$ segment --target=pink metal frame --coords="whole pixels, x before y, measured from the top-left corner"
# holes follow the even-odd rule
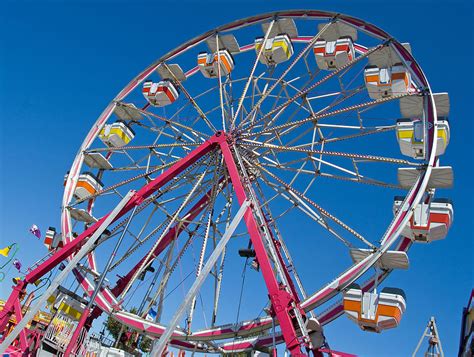
[[[304,317],[305,313],[299,306],[299,299],[291,285],[288,290],[276,277],[262,238],[261,231],[252,210],[248,210],[244,218],[267,288],[272,307],[272,314],[278,319],[287,348],[293,356],[306,356],[307,343],[297,336],[295,324],[295,306]],[[218,147],[222,152],[227,169],[238,200],[241,205],[248,197],[246,191],[251,183],[245,181],[240,174],[234,159],[231,147],[233,138],[222,131],[217,133],[162,174],[136,192],[132,198],[120,212],[114,220],[115,221],[140,204],[153,193],[205,155]],[[106,215],[76,238],[65,245],[48,259],[31,272],[15,286],[0,315],[0,331],[4,330],[12,314],[16,314],[17,320],[22,319],[20,298],[26,290],[27,285],[36,281],[63,261],[78,251],[86,241],[100,226],[108,215]],[[154,254],[158,255],[184,228],[177,231],[175,226],[168,234],[162,244],[158,246]],[[195,216],[208,204],[209,195],[205,195],[190,211],[191,215]],[[117,294],[123,288],[123,284],[129,281],[135,270],[134,267],[129,274],[120,280],[113,292]],[[24,330],[20,336],[21,348],[27,350],[26,334]],[[77,331],[81,330],[85,323],[86,318],[81,318]],[[257,202],[252,202],[252,206],[256,209]],[[72,339],[70,346],[74,345],[76,340]],[[284,274],[289,277],[288,271]],[[284,263],[282,267],[286,270]]]
[[[35,269],[14,287],[13,291],[0,315],[0,332],[5,330],[6,325],[12,315],[21,314],[20,303],[27,286],[38,279],[62,261],[76,252],[84,242],[96,230],[97,224],[91,227],[73,241],[69,234],[68,220],[62,219],[62,231],[66,233],[65,239],[67,244],[46,261]],[[226,161],[233,159],[229,144],[225,144],[227,136],[221,134],[219,140],[216,134],[197,149],[162,175],[141,189],[119,215],[120,217],[194,162],[210,151],[218,147],[226,147],[228,151]],[[132,81],[118,94],[115,100],[120,101],[137,86],[154,70],[164,61],[175,57],[214,33],[209,32],[188,42],[182,46],[166,55],[150,66]],[[413,58],[398,42],[394,40],[393,45],[411,70],[413,75],[418,81],[426,86],[428,93],[430,93],[429,85],[421,69]],[[376,37],[384,39],[391,38],[388,34],[376,26],[346,15],[338,15],[339,19],[348,23]],[[326,287],[300,304],[307,311],[321,304],[336,294],[336,290]],[[300,10],[279,12],[277,16],[298,18],[303,17],[322,19],[333,17],[337,15],[329,12]],[[112,113],[116,105],[114,100],[103,112],[86,138],[80,151],[88,146],[95,138],[99,129]],[[265,14],[237,21],[219,28],[218,31],[225,31],[235,29],[246,24],[257,23],[273,18],[276,14]],[[410,203],[419,201],[429,178],[429,172],[424,173],[420,179],[416,188],[411,191]],[[330,309],[319,317],[321,324],[326,324],[342,314],[342,305],[338,304]],[[389,246],[393,241],[408,215],[405,211],[392,227],[392,231],[386,235],[390,238],[385,246]],[[428,121],[432,124],[432,128],[436,126],[436,113],[433,102],[432,97],[428,95],[427,100]],[[246,197],[244,185],[237,171],[231,179],[233,185],[241,188],[238,199],[240,203]],[[428,150],[430,151],[429,167],[428,171],[435,165],[435,157],[433,147],[434,130],[430,129]],[[68,181],[74,181],[74,177],[78,175],[82,162],[82,157],[76,157]],[[244,324],[241,329],[252,331],[270,323],[267,319],[260,322]],[[253,240],[262,240],[254,219],[249,217],[245,220],[249,227],[255,228]],[[282,291],[275,287],[275,277],[264,275],[269,291]],[[245,347],[272,345],[268,338],[258,338],[254,344]],[[405,237],[396,250],[407,251],[412,243]],[[68,182],[63,203],[72,195],[73,182]],[[191,349],[193,345],[185,341],[172,340],[176,345]],[[208,332],[212,335],[225,335],[225,328]],[[113,291],[114,295],[120,292],[119,283],[127,281],[129,274],[121,280]],[[292,344],[292,323],[289,328],[285,327],[287,336]],[[288,298],[277,293],[272,299],[272,304],[278,304],[277,297]],[[347,273],[351,274],[362,267],[356,266],[339,278],[343,278]],[[111,301],[110,293],[104,289],[105,301]],[[364,289],[370,290],[373,283],[373,279],[365,285]],[[294,294],[289,294],[296,302],[298,297]],[[20,344],[25,345],[24,338],[20,337]],[[169,241],[179,236],[179,230],[174,237],[170,237]],[[290,311],[283,309],[288,319]],[[277,343],[281,342],[282,338],[277,336]],[[22,346],[22,351],[27,351],[27,346]],[[342,286],[344,278],[337,282]],[[364,52],[365,48],[359,48],[359,52]],[[271,270],[267,275],[274,275]],[[203,336],[204,332],[195,334]],[[367,261],[364,265],[371,266]],[[99,225],[105,217],[100,220]],[[92,312],[93,317],[96,311]],[[234,162],[234,171],[236,166]]]

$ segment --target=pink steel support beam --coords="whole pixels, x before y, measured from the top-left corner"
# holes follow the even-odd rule
[[[211,196],[212,190],[210,190],[183,216],[186,220],[186,221],[175,224],[163,238],[156,248],[151,258],[154,259],[174,240],[178,237],[201,212],[208,206]],[[115,287],[110,290],[115,296],[119,296],[132,277],[142,264],[146,257],[146,254],[127,274],[119,279]],[[86,323],[86,327],[89,328],[94,320],[100,316],[102,312],[101,308],[95,307],[89,317]],[[221,178],[218,184],[224,182],[225,178]]]
[[[301,349],[306,345],[298,338],[295,327],[295,311],[291,304],[295,303],[302,314],[305,315],[298,303],[298,296],[288,292],[283,284],[278,281],[274,274],[272,266],[266,250],[258,224],[251,210],[248,210],[244,217],[245,222],[251,238],[269,294],[273,312],[279,321],[286,345],[292,356],[307,356]],[[115,220],[124,215],[134,207],[140,204],[148,197],[174,177],[193,164],[216,147],[219,146],[223,154],[226,165],[240,205],[248,198],[230,147],[227,141],[230,137],[221,131],[216,134],[166,171],[138,191],[117,216]],[[7,323],[9,318],[13,312],[21,318],[21,312],[20,297],[24,292],[28,284],[37,280],[65,259],[74,254],[102,223],[107,216],[104,217],[58,251],[46,261],[26,276],[24,280],[19,282],[10,296],[0,317],[0,328]],[[171,230],[167,244],[176,236],[178,230]],[[166,247],[165,243],[156,248],[156,253]],[[204,205],[207,195],[199,201]],[[117,288],[114,292],[119,291],[119,285]],[[290,286],[290,292],[294,290]]]
[[[20,334],[20,346],[22,351],[26,354],[28,353],[29,349],[26,331],[24,329]],[[14,305],[15,309],[15,313],[16,321],[20,321],[23,317],[22,308],[20,303],[19,300],[16,300]]]
[[[281,243],[276,239],[275,238],[273,233],[270,228],[269,230],[268,230],[275,245],[278,249],[276,250],[277,256],[279,260],[282,267],[284,267],[284,273],[289,284],[289,286],[291,290],[296,302],[299,303],[300,301],[296,288],[292,280],[284,262],[281,252]],[[267,218],[265,215],[265,220],[268,227],[269,227],[269,223]]]
[[[7,325],[12,315],[16,315],[16,311],[18,306],[17,304],[25,295],[25,285],[24,281],[19,281],[16,286],[13,286],[13,290],[9,298],[6,302],[2,311],[0,311],[0,333],[5,333]],[[3,335],[1,341],[6,337]]]
[[[294,324],[294,312],[291,303],[297,303],[297,298],[288,293],[283,285],[277,281],[260,232],[261,227],[259,227],[253,213],[253,210],[247,210],[244,219],[246,225],[267,287],[273,311],[279,322],[284,338],[286,345],[292,356],[306,356],[301,347],[306,345],[298,338]],[[229,144],[226,139],[232,139],[226,135],[219,135],[219,143],[239,204],[242,205],[248,198],[243,184],[249,184],[243,182],[236,164]],[[303,309],[299,311],[304,315]],[[257,204],[255,201],[251,204]]]
[[[86,241],[102,224],[109,214],[107,214],[75,239],[65,245],[48,259],[28,274],[23,281],[19,281],[17,285],[13,287],[13,291],[5,304],[4,308],[0,313],[0,331],[4,331],[12,313],[17,313],[19,307],[21,312],[20,298],[23,294],[28,284],[36,281],[73,254],[79,250]],[[216,147],[218,143],[212,137],[194,150],[159,176],[144,186],[137,192],[134,195],[114,220],[115,221],[127,213],[134,207],[140,204],[147,198],[168,182]]]

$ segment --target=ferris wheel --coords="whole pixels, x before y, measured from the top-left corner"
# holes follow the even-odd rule
[[[350,16],[320,11],[301,10],[276,12],[238,20],[205,33],[173,49],[139,74],[115,97],[92,126],[65,177],[60,241],[47,244],[52,254],[16,285],[13,297],[65,259],[78,258],[72,273],[93,304],[82,322],[88,326],[103,313],[109,315],[129,329],[155,339],[154,353],[161,354],[167,346],[195,352],[224,353],[273,350],[281,342],[292,355],[318,354],[327,347],[323,327],[345,314],[364,330],[378,332],[398,326],[407,307],[403,289],[381,285],[393,270],[408,268],[408,251],[414,242],[429,242],[445,238],[453,219],[452,201],[435,196],[436,190],[452,187],[453,169],[439,162],[450,141],[448,93],[433,93],[408,43],[401,43],[376,26]],[[77,251],[90,241],[83,258]]]

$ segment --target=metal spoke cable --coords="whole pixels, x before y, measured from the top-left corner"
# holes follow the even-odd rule
[[[235,126],[235,122],[238,115],[240,111],[245,97],[253,77],[259,61],[261,57],[265,47],[266,42],[273,27],[276,20],[272,20],[265,34],[262,45],[258,53],[254,63],[250,74],[246,83],[238,104],[236,112],[232,119],[231,130],[233,130]]]
[[[300,120],[293,122],[280,125],[269,128],[259,131],[255,133],[250,133],[242,134],[242,137],[247,137],[253,135],[259,135],[270,132],[277,132],[282,129],[299,126],[303,124],[312,122],[316,122],[320,119],[329,117],[356,110],[360,109],[374,106],[395,100],[414,95],[410,93],[406,93],[404,94],[396,95],[367,102],[358,104],[343,108],[333,111],[315,115],[316,116],[310,116],[305,119]]]
[[[325,25],[311,40],[307,45],[295,58],[273,85],[266,91],[264,96],[259,100],[248,114],[242,121],[239,126],[240,126],[248,120],[255,111],[255,110],[259,108],[263,102],[267,97],[277,86],[291,70],[308,51],[313,48],[313,46],[320,37],[333,22],[331,21]]]
[[[274,114],[280,111],[285,109],[286,107],[297,99],[305,96],[317,87],[324,83],[338,74],[343,71],[351,67],[357,63],[371,54],[375,52],[388,45],[388,43],[386,42],[375,47],[369,50],[365,53],[355,58],[339,68],[331,72],[320,80],[316,82],[312,85],[305,88],[289,99],[284,103],[275,108],[255,122],[251,126],[245,129],[251,130],[254,125],[259,123],[270,117]]]
[[[178,127],[181,129],[185,129],[195,136],[200,139],[209,137],[209,135],[196,130],[196,129],[175,121],[171,122],[170,120],[166,118],[146,110],[132,107],[126,104],[124,104],[124,105],[134,109],[141,113],[142,115],[146,116],[150,116],[154,118],[158,119],[163,122],[167,125],[173,124],[173,125]],[[181,89],[184,87],[180,87]]]
[[[380,156],[349,153],[339,152],[333,151],[311,150],[303,149],[296,147],[292,147],[269,144],[262,142],[254,142],[251,140],[245,140],[238,142],[238,144],[250,147],[261,148],[268,148],[279,151],[298,152],[306,154],[318,154],[331,156],[335,156],[347,158],[352,158],[361,160],[372,161],[376,161],[388,163],[407,165],[415,166],[419,166],[419,163],[410,162],[408,160],[392,158]]]
[[[161,231],[167,225],[168,225],[175,215],[176,215],[177,211],[172,214],[166,213],[167,218],[163,221],[156,227],[141,241],[134,246],[127,250],[127,252],[113,265],[111,269],[115,268],[122,263],[129,257],[134,253],[144,244],[151,238]],[[190,202],[200,196],[205,191],[205,187],[200,188],[202,189],[196,191],[196,192],[189,201]],[[180,220],[181,223],[188,222],[184,220]],[[187,205],[183,206],[186,207]]]
[[[353,245],[345,239],[332,228],[323,217],[317,213],[303,200],[293,193],[283,189],[281,186],[271,182],[262,175],[260,178],[267,186],[273,189],[276,193],[275,197],[281,196],[286,200],[292,204],[292,208],[297,208],[333,235],[347,247],[352,249]]]
[[[172,72],[167,64],[163,62],[163,65],[172,76],[175,82],[176,83],[192,105],[195,108],[199,115],[208,126],[211,130],[213,133],[217,130],[207,117],[199,106],[194,98],[189,93],[183,85],[176,77],[174,73]]]
[[[215,170],[213,181],[215,183],[212,187],[211,194],[211,198],[209,202],[207,211],[208,213],[208,217],[205,231],[204,235],[198,263],[196,269],[196,278],[198,278],[201,273],[202,269],[204,265],[204,259],[206,251],[209,236],[212,223],[212,218],[214,214],[214,208],[217,195],[219,192],[219,178],[222,165],[220,165],[219,170]],[[190,309],[188,316],[188,323],[187,327],[188,333],[190,332],[193,318],[194,311],[196,306],[196,296],[194,296],[191,302]],[[219,165],[220,161],[220,156],[215,158],[219,161],[216,165]]]
[[[325,216],[329,218],[352,234],[367,245],[372,248],[377,248],[360,234],[324,209],[319,205],[297,190],[292,187],[288,185],[282,180],[278,177],[260,165],[256,164],[256,166],[262,169],[266,173],[289,191],[290,191],[313,206],[314,207]]]

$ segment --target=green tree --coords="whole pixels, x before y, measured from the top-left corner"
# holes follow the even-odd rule
[[[144,336],[141,340],[139,347],[141,351],[147,353],[151,351],[152,343],[152,339],[148,338],[149,337]]]
[[[110,316],[109,316],[107,320],[107,322],[106,327],[109,332],[114,338],[116,340],[120,338],[119,334],[120,334],[121,330],[122,332],[126,332],[126,331],[125,327],[122,331],[122,328],[123,324],[122,324]],[[133,314],[136,314],[138,310],[134,307],[129,311]],[[119,345],[120,348],[124,348],[126,346],[121,346]]]
[[[109,332],[114,338],[116,341],[119,337],[119,334],[121,330],[122,326],[122,324],[116,320],[109,316],[107,320],[106,327]]]

